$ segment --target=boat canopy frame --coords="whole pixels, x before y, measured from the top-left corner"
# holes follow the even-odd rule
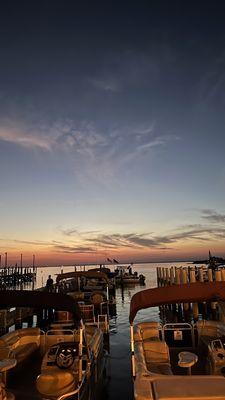
[[[90,271],[72,271],[74,272],[70,272],[59,274],[57,275],[56,282],[57,284],[61,280],[72,278],[77,278],[81,277],[101,279],[105,281],[108,285],[110,282],[107,276],[104,272]]]

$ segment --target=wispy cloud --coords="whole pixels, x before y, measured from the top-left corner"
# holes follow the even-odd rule
[[[225,236],[225,229],[217,226],[207,226],[199,224],[193,224],[180,227],[164,235],[156,235],[153,233],[128,233],[122,234],[118,233],[108,234],[107,233],[97,234],[93,231],[91,235],[87,232],[82,232],[82,241],[90,252],[98,249],[98,251],[109,251],[125,249],[145,250],[154,249],[170,250],[173,246],[175,244],[186,241],[204,242],[214,240],[224,240]],[[68,247],[72,250],[77,251],[78,247],[72,244]],[[67,236],[66,232],[64,236]]]
[[[95,88],[108,92],[116,93],[120,91],[121,87],[118,81],[114,78],[106,77],[108,78],[102,79],[96,79],[98,78],[89,79],[89,81]]]
[[[91,254],[96,252],[96,248],[89,247],[85,246],[81,246],[65,245],[56,245],[54,248],[57,252],[64,253],[82,254]]]
[[[107,252],[132,250],[139,251],[148,251],[152,249],[156,249],[164,251],[168,251],[175,250],[175,246],[185,242],[199,242],[200,244],[212,241],[224,241],[225,237],[225,226],[221,226],[221,220],[224,224],[223,217],[216,221],[209,219],[210,224],[191,224],[181,226],[162,235],[158,235],[153,232],[148,232],[140,233],[136,232],[118,233],[102,233],[96,230],[90,231],[83,231],[78,228],[69,228],[65,229],[61,228],[57,230],[61,235],[60,240],[44,241],[35,240],[31,241],[27,240],[10,239],[0,238],[1,243],[7,242],[10,248],[10,243],[30,246],[45,247],[54,253],[87,254],[92,254],[97,253],[107,254]],[[207,216],[222,216],[213,210],[203,210],[203,214]]]
[[[216,210],[209,209],[206,209],[202,210],[202,218],[208,221],[208,222],[215,223],[220,223],[224,224],[225,222],[225,214],[221,214],[215,211]]]
[[[42,150],[49,151],[51,150],[52,146],[52,140],[48,137],[46,136],[44,137],[39,134],[35,134],[34,132],[30,133],[13,127],[0,127],[0,140],[18,145],[24,147],[31,149],[34,148],[38,148]]]
[[[85,121],[77,122],[71,119],[60,120],[47,124],[34,124],[26,127],[22,124],[17,126],[11,122],[5,120],[2,127],[0,122],[0,139],[28,149],[37,149],[59,155],[69,158],[74,166],[74,173],[81,182],[90,180],[106,184],[120,176],[121,170],[128,171],[127,166],[135,160],[140,163],[144,157],[152,152],[156,148],[165,147],[171,142],[178,141],[177,135],[159,132],[156,121],[146,121],[146,123],[130,125],[119,125],[110,129],[99,128],[93,122]]]

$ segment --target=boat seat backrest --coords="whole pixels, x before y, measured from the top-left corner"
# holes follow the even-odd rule
[[[199,340],[202,336],[213,337],[220,337],[225,335],[225,324],[219,321],[212,321],[202,320],[196,322],[196,326]]]
[[[39,348],[40,344],[40,328],[25,328],[23,329],[19,329],[15,331],[7,333],[0,338],[0,359],[5,358],[16,358],[18,364],[28,358],[33,352]]]
[[[143,341],[143,346],[145,358],[147,364],[150,363],[170,363],[170,359],[169,350],[168,346],[165,341]]]
[[[137,325],[134,334],[134,339],[137,340],[146,340],[150,339],[151,340],[154,338],[160,338],[160,335],[162,331],[162,327],[160,323],[156,322],[144,322]]]
[[[46,351],[53,345],[62,342],[71,342],[75,341],[75,337],[72,331],[70,332],[68,331],[66,332],[62,330],[60,333],[60,330],[51,330],[47,332],[45,336],[45,351]]]
[[[145,358],[143,346],[141,342],[137,342],[136,344],[135,342],[135,373],[139,375],[141,374],[145,374],[149,371],[147,371],[147,366]]]

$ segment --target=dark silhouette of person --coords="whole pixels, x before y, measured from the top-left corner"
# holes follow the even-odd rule
[[[52,280],[51,275],[49,275],[47,280],[46,283],[46,287],[48,292],[52,292],[53,290],[53,278]]]

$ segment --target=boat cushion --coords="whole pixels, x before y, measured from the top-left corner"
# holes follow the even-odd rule
[[[147,368],[149,372],[157,374],[168,375],[173,375],[172,368],[171,370],[171,365],[168,363],[147,363]]]
[[[58,368],[51,372],[44,371],[37,379],[36,385],[38,392],[50,399],[53,398],[58,397],[66,393],[74,390],[77,384],[74,374],[70,371],[60,371]]]
[[[18,346],[14,349],[12,351],[12,356],[13,354],[15,359],[16,358],[18,364],[25,360],[26,359],[34,352],[38,349],[38,347],[36,343],[29,343],[31,344],[26,344]]]
[[[40,341],[40,328],[26,328],[24,329],[19,329],[15,331],[7,333],[1,337],[0,342],[0,358],[16,358],[18,364],[23,361],[27,358],[39,347]]]
[[[161,324],[157,322],[152,321],[150,322],[144,322],[139,324],[135,327],[134,336],[135,341],[142,340],[149,340],[147,339],[155,340],[159,339],[161,330],[162,330]]]
[[[182,377],[171,377],[169,378],[165,377],[156,380],[152,383],[153,387],[153,391],[155,394],[155,399],[158,400],[210,400],[214,399],[219,400],[224,400],[225,396],[225,380],[223,377],[197,376],[184,376]]]
[[[143,342],[143,346],[146,362],[146,363],[150,363],[154,362],[159,363],[170,363],[170,359],[168,347],[165,341],[152,341],[148,340],[150,341],[145,341]]]

